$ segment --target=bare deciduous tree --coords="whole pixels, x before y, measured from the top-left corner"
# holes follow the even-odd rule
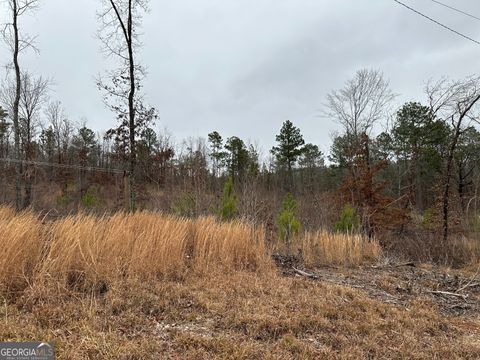
[[[370,157],[363,157],[364,150],[366,142],[362,139],[368,139],[372,129],[378,121],[387,116],[390,104],[396,96],[390,88],[389,81],[384,78],[382,72],[375,70],[362,69],[357,72],[354,78],[346,82],[342,89],[334,91],[327,95],[327,99],[325,115],[336,120],[344,129],[345,134],[344,138],[345,140],[343,154],[349,166],[349,170],[354,183],[359,183],[361,174],[355,160],[367,161],[365,167],[370,170]],[[357,190],[351,187],[351,200],[354,204],[354,199],[359,197],[354,194]]]
[[[103,44],[105,53],[116,58],[121,64],[119,69],[108,74],[108,82],[103,79],[98,80],[98,85],[105,93],[105,102],[118,116],[121,125],[110,133],[118,138],[128,138],[129,154],[130,192],[129,206],[132,211],[135,207],[135,186],[134,182],[136,170],[136,137],[142,124],[156,117],[154,109],[144,109],[139,92],[141,88],[141,79],[144,74],[143,68],[136,60],[137,51],[140,45],[138,30],[141,24],[141,13],[147,11],[148,0],[103,0],[103,10],[98,15],[101,25],[99,36]]]
[[[446,243],[448,239],[449,225],[450,192],[453,169],[454,158],[458,143],[460,137],[469,123],[473,121],[478,122],[480,98],[480,76],[473,76],[462,80],[451,81],[445,78],[435,83],[428,83],[425,90],[428,98],[431,111],[438,117],[449,123],[452,127],[452,132],[446,160],[443,184],[442,213],[443,211],[443,242]]]
[[[30,206],[32,199],[32,180],[34,168],[27,163],[35,159],[35,150],[33,144],[33,140],[36,133],[36,129],[39,123],[39,116],[41,108],[45,101],[48,89],[49,81],[41,77],[33,78],[28,72],[22,73],[22,80],[19,119],[20,122],[21,142],[24,158],[27,162],[25,166],[23,175],[24,183],[24,191],[23,208]]]
[[[382,72],[375,70],[362,69],[357,72],[354,78],[346,82],[342,89],[333,91],[327,95],[327,99],[325,115],[334,119],[343,126],[346,134],[356,138],[363,133],[369,134],[375,123],[385,116],[390,102],[395,98],[395,94],[390,89],[389,81],[384,79]]]
[[[20,136],[19,111],[21,96],[21,76],[22,72],[20,67],[19,56],[22,51],[28,48],[32,48],[34,39],[27,35],[22,35],[20,31],[19,20],[22,16],[38,8],[39,0],[7,0],[10,13],[10,21],[4,27],[2,33],[4,40],[12,54],[12,60],[15,76],[15,94],[11,114],[14,131],[14,155],[17,160],[20,156]],[[16,177],[15,192],[16,206],[17,210],[21,208],[21,174],[22,170],[21,163],[16,163]]]
[[[52,101],[47,104],[45,111],[45,114],[47,121],[52,127],[54,134],[56,150],[59,164],[64,163],[66,155],[67,150],[69,145],[73,130],[73,126],[70,122],[67,117],[60,101]]]
[[[36,129],[39,124],[40,110],[45,100],[48,89],[49,81],[41,77],[34,77],[26,71],[21,76],[20,98],[18,110],[18,128],[17,126],[19,144],[18,149],[19,152],[15,154],[15,158],[30,161],[35,159],[33,140],[36,134]],[[16,90],[17,82],[12,79],[2,84],[0,91],[0,100],[6,105],[9,112],[13,113],[16,102]],[[32,195],[32,186],[31,181],[32,173],[32,169],[28,164],[17,163],[23,166],[20,167],[21,178],[24,183],[24,194],[21,206],[23,208],[30,206]]]

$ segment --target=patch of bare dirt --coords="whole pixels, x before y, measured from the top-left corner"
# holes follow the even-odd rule
[[[428,267],[413,263],[394,263],[356,268],[325,268],[306,269],[297,258],[290,256],[284,256],[276,254],[274,259],[281,273],[285,276],[291,276],[304,277],[313,281],[326,282],[362,290],[366,292],[370,297],[386,303],[407,307],[415,300],[421,298],[427,298],[437,305],[442,313],[454,315],[480,315],[480,276],[478,272],[468,277],[459,271],[447,270],[437,267]]]

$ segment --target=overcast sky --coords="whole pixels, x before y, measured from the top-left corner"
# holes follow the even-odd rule
[[[289,119],[301,128],[307,141],[317,144],[326,152],[330,143],[330,134],[339,127],[330,120],[318,116],[326,95],[330,90],[338,88],[360,68],[379,68],[391,82],[392,89],[399,94],[398,103],[410,100],[423,101],[423,88],[426,80],[442,76],[463,77],[479,71],[480,47],[445,30],[389,0],[150,0],[151,11],[144,16],[142,61],[149,71],[145,86],[148,103],[158,108],[160,115],[157,127],[167,127],[178,140],[188,136],[205,136],[212,130],[218,130],[224,138],[234,135],[260,143],[266,153],[284,120]],[[98,27],[95,16],[101,0],[42,0],[41,9],[33,16],[22,19],[22,25],[29,33],[38,35],[37,44],[41,54],[25,53],[21,60],[22,65],[33,72],[55,80],[51,97],[62,101],[71,119],[79,122],[83,117],[94,130],[105,130],[115,124],[115,116],[105,109],[95,85],[95,77],[109,67],[99,51],[100,45],[94,34]],[[451,11],[428,0],[403,0],[407,4],[480,41],[480,22]],[[476,0],[442,0],[480,17],[480,2]],[[9,63],[9,55],[1,43],[0,50],[0,63]],[[0,21],[4,23],[6,14],[3,8],[0,13]],[[0,77],[5,79],[5,71],[2,66]]]

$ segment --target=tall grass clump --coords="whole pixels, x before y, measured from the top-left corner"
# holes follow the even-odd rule
[[[16,214],[8,209],[0,209],[0,243],[4,256],[0,257],[0,288],[19,288],[31,282],[53,282],[60,287],[84,290],[103,286],[111,281],[127,278],[147,279],[163,277],[182,277],[188,272],[198,272],[205,269],[211,270],[215,268],[247,269],[256,270],[270,264],[270,258],[266,250],[264,230],[245,223],[237,222],[218,222],[213,218],[203,218],[194,220],[148,212],[128,213],[118,213],[111,216],[99,216],[80,214],[42,223],[30,212]]]
[[[0,208],[0,245],[1,249],[0,262],[0,290],[7,291],[16,291],[21,290],[28,285],[32,277],[36,267],[41,259],[43,250],[42,231],[42,225],[35,215],[29,211],[16,214],[13,209],[7,208]]]
[[[12,219],[16,214],[14,209],[10,207],[0,207],[0,221]]]
[[[306,266],[326,266],[333,265],[356,266],[369,262],[374,262],[381,256],[381,247],[377,240],[371,239],[359,234],[332,233],[324,230],[325,231],[307,232],[300,241],[300,246]]]
[[[256,271],[270,269],[271,263],[270,252],[267,248],[265,231],[263,227],[240,221],[222,222],[212,217],[195,219],[189,219],[149,212],[119,213],[109,216],[97,216],[89,214],[78,214],[51,221],[41,221],[31,212],[15,213],[12,209],[0,208],[0,245],[4,253],[0,258],[0,289],[20,290],[35,282],[43,283],[52,282],[60,287],[82,290],[98,289],[113,281],[129,278],[141,279],[182,278],[188,273],[201,273],[214,271],[245,270]],[[380,245],[359,235],[337,234],[321,231],[296,237],[296,242],[301,249],[306,265],[357,265],[377,259],[380,254]]]
[[[102,261],[102,252],[104,244],[104,238],[105,228],[101,226],[103,218],[97,218],[91,215],[81,215],[71,216],[52,222],[47,225],[46,236],[46,240],[48,244],[48,250],[45,257],[40,265],[37,280],[53,279],[65,285],[76,286],[84,285],[87,282],[94,282],[103,275],[102,270],[108,264]]]
[[[245,223],[239,222],[219,223],[213,217],[199,219],[194,222],[192,256],[196,269],[200,270],[209,268],[220,265],[224,269],[246,269],[257,270],[264,267],[271,262],[267,252],[265,235],[265,231],[263,227],[258,227]]]
[[[164,276],[180,276],[185,270],[187,241],[191,226],[189,220],[151,213],[145,212],[131,214],[119,213],[109,217],[97,217],[89,215],[78,215],[66,218],[50,224],[49,237],[51,241],[49,253],[42,267],[43,273],[69,286],[74,285],[82,286],[102,283],[114,278],[137,277],[142,278]]]
[[[461,236],[450,240],[450,242],[447,246],[447,249],[443,251],[444,263],[454,267],[471,267],[478,268],[480,265],[480,239],[476,236],[469,237]]]

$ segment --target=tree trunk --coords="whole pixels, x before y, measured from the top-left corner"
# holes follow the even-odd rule
[[[16,82],[15,97],[13,105],[13,114],[14,138],[14,157],[16,161],[15,164],[15,205],[17,210],[22,210],[21,197],[21,178],[22,168],[20,148],[20,139],[19,116],[19,111],[21,91],[21,72],[18,58],[19,56],[19,41],[20,43],[18,24],[18,7],[17,0],[12,1],[13,9],[12,7],[13,15],[13,23],[12,21],[14,36],[14,42],[13,61],[14,65]]]
[[[30,114],[28,114],[28,119],[25,119],[26,123],[26,142],[24,152],[25,150],[25,160],[27,161],[24,168],[24,192],[23,209],[27,208],[31,205],[32,201],[32,180],[34,171],[33,167],[29,162],[34,160],[33,146],[32,142],[31,127],[30,125],[32,120],[31,119]]]
[[[136,196],[135,192],[136,188],[136,148],[135,133],[136,129],[135,114],[136,111],[135,106],[135,93],[136,87],[134,54],[133,47],[133,27],[132,0],[129,0],[128,29],[127,43],[128,45],[129,61],[130,89],[128,102],[129,110],[129,127],[130,149],[130,162],[129,166],[130,178],[130,210],[134,212],[136,205]]]
[[[24,178],[24,190],[23,209],[27,208],[31,205],[32,201],[32,173],[33,171],[31,165],[27,164],[25,164]],[[33,160],[33,154],[31,154],[31,145],[30,140],[28,140],[26,145],[25,152],[26,156],[25,156],[27,161]]]
[[[291,160],[287,160],[287,181],[286,188],[287,192],[291,193],[293,190],[293,173],[292,164]]]
[[[480,95],[477,95],[469,104],[460,114],[454,128],[455,131],[449,151],[447,159],[447,163],[445,177],[444,185],[443,204],[443,240],[444,246],[448,239],[449,223],[449,208],[451,179],[453,168],[454,157],[459,138],[461,134],[461,128],[463,120],[468,113],[473,107],[480,99]],[[452,118],[453,121],[453,115]]]
[[[454,153],[456,148],[457,141],[460,134],[460,129],[457,125],[455,132],[449,152],[447,160],[447,164],[444,184],[443,205],[443,240],[444,246],[448,239],[449,223],[449,202],[451,175],[452,173]]]

